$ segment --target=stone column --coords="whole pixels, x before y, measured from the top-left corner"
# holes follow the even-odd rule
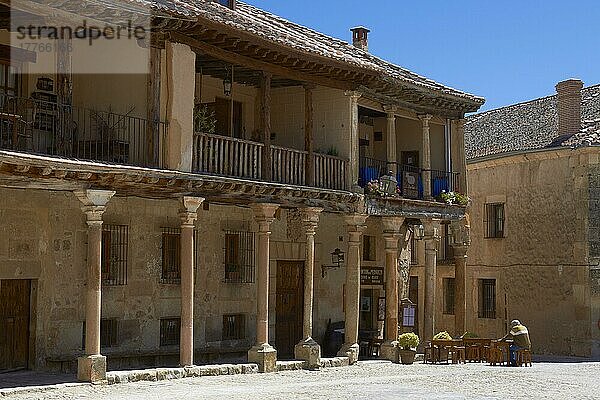
[[[356,91],[348,91],[344,94],[350,97],[350,154],[350,170],[346,176],[348,181],[347,184],[348,189],[353,190],[358,190],[359,172],[359,124],[358,105],[358,101],[361,96],[361,93]]]
[[[168,147],[168,168],[181,171],[190,172],[192,168],[193,140],[194,136],[193,119],[193,112],[195,96],[195,54],[188,45],[166,41],[165,45],[167,80],[167,117],[169,122]]]
[[[314,279],[315,243],[315,236],[320,214],[323,210],[322,208],[305,208],[303,211],[303,224],[305,229],[306,239],[306,247],[304,273],[304,300],[303,323],[303,338],[295,347],[295,359],[307,361],[309,369],[316,369],[320,368],[321,349],[318,343],[312,338],[313,328]]]
[[[452,244],[455,261],[455,334],[460,335],[468,331],[466,319],[467,312],[466,289],[466,284],[467,280],[466,275],[467,250],[470,245],[470,227],[467,219],[463,219],[465,220],[453,222],[451,226],[452,234]]]
[[[180,213],[181,223],[181,316],[180,343],[180,366],[192,366],[194,361],[194,353],[193,342],[194,340],[193,332],[194,278],[194,229],[197,218],[197,210],[204,200],[204,198],[194,197],[183,197]]]
[[[437,254],[440,237],[440,222],[432,219],[424,221],[425,231],[425,293],[424,316],[424,341],[431,340],[435,332],[436,295],[437,263]]]
[[[396,108],[394,107],[387,106],[383,108],[387,114],[387,155],[388,171],[392,171],[394,174],[394,176],[397,176],[398,168],[397,160],[396,131]]]
[[[385,341],[381,347],[381,358],[389,360],[398,363],[398,268],[398,244],[400,237],[400,233],[404,221],[404,217],[382,217],[383,235],[385,242],[385,283],[386,305],[385,328]]]
[[[431,191],[431,158],[430,135],[430,120],[432,119],[432,115],[427,114],[425,115],[420,115],[419,118],[422,123],[422,135],[423,139],[422,144],[422,153],[421,162],[423,185],[423,193],[426,200],[432,200]]]
[[[358,333],[360,306],[360,282],[361,254],[360,250],[362,234],[366,226],[367,215],[357,214],[345,216],[349,236],[346,266],[345,301],[345,342],[337,356],[345,356],[349,358],[350,364],[354,364],[358,359],[359,352]]]
[[[250,349],[248,353],[248,362],[258,364],[260,372],[276,372],[277,351],[268,343],[269,339],[268,328],[269,323],[268,310],[270,253],[269,255],[270,237],[270,226],[274,219],[275,212],[280,206],[276,204],[258,203],[250,206],[254,213],[255,219],[259,227],[258,233],[257,264],[257,303],[256,332],[257,338],[255,346]]]
[[[84,190],[73,192],[82,204],[82,210],[86,215],[86,221],[88,226],[87,245],[87,273],[85,311],[85,319],[86,323],[85,330],[85,356],[78,358],[78,380],[89,382],[98,382],[106,379],[106,358],[100,354],[101,291],[101,271],[102,216],[105,211],[107,203],[114,195],[115,191],[97,190]]]

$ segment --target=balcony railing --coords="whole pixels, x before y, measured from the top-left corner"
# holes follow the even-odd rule
[[[119,114],[109,111],[101,111],[69,105],[61,105],[55,102],[42,99],[17,97],[0,94],[0,149],[12,150],[30,153],[120,164],[148,167],[161,167],[165,161],[165,154],[167,134],[167,124],[163,122],[154,122],[129,115]]]
[[[418,167],[394,163],[391,164],[396,166],[397,173],[396,178],[399,190],[402,197],[416,199],[423,199],[423,170]],[[390,162],[367,157],[361,157],[360,162],[360,168],[359,183],[361,187],[365,187],[369,182],[376,180],[389,173]],[[439,196],[442,191],[460,191],[459,184],[458,173],[449,172],[434,170],[429,170],[431,173],[431,192],[433,197]]]
[[[194,152],[193,171],[196,172],[258,180],[263,180],[262,172],[263,160],[262,153],[264,149],[264,144],[260,143],[212,134],[196,133],[194,143]],[[308,182],[306,166],[309,155],[306,151],[292,149],[275,146],[270,146],[272,179],[273,182],[302,186],[313,186],[328,189],[344,190],[346,186],[346,173],[347,161],[338,157],[313,153],[314,182]]]

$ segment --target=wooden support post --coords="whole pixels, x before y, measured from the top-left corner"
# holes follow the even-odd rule
[[[161,50],[152,46],[149,50],[149,69],[147,85],[147,124],[146,128],[147,148],[147,158],[146,162],[148,166],[155,167],[159,167],[160,159],[160,148],[161,144],[160,131],[160,115],[161,61]]]
[[[57,78],[56,86],[58,109],[57,117],[58,129],[54,138],[55,142],[54,145],[56,148],[58,155],[73,156],[72,152],[73,148],[67,148],[67,144],[73,142],[71,141],[73,119],[72,114],[73,95],[72,68],[72,40],[67,38],[62,38],[57,40],[56,65],[57,69],[56,80]]]
[[[305,150],[307,153],[305,169],[306,177],[306,186],[315,186],[315,176],[314,153],[314,130],[313,126],[314,116],[313,95],[314,85],[307,85],[304,86],[305,90]]]
[[[262,179],[266,181],[271,181],[272,179],[271,139],[271,86],[272,74],[263,71],[260,90],[261,94],[261,124],[263,144],[262,169]]]

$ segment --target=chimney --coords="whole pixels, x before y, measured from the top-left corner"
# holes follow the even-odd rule
[[[583,82],[578,79],[570,79],[560,82],[556,85],[557,97],[558,123],[558,135],[574,134],[580,131],[581,127],[581,110],[582,96],[581,91],[583,87]]]
[[[350,29],[353,35],[353,42],[352,42],[354,46],[360,49],[368,52],[368,35],[371,31],[369,29],[361,26]]]

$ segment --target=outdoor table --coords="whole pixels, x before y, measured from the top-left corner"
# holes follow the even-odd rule
[[[486,359],[485,349],[490,347],[492,339],[486,338],[463,338],[463,342],[465,347],[465,353],[466,361],[475,361],[480,362]],[[476,355],[477,356],[473,356],[473,352],[468,351],[469,348],[477,348]]]
[[[435,362],[442,363],[442,354],[444,350],[448,350],[452,351],[453,348],[457,347],[462,345],[462,340],[458,339],[444,340],[436,339],[431,340],[431,359],[432,363],[437,363]],[[448,363],[448,353],[446,353],[446,363]]]

